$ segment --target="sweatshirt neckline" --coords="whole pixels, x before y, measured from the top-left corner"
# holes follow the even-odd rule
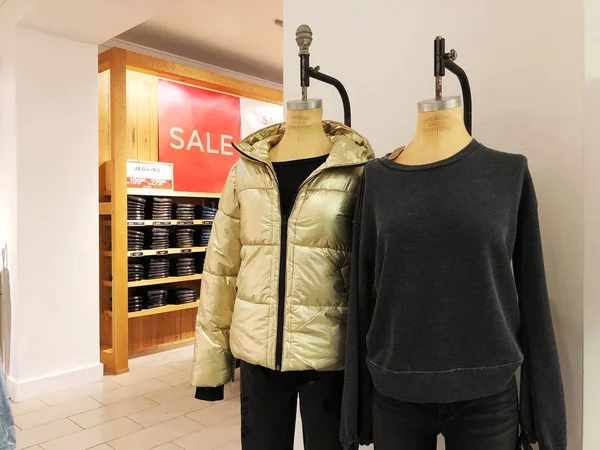
[[[442,160],[431,163],[418,165],[409,165],[397,163],[385,157],[377,159],[379,162],[388,167],[396,170],[409,171],[414,171],[427,170],[445,166],[452,164],[470,154],[480,146],[479,142],[473,139],[468,145],[458,152],[450,157]]]

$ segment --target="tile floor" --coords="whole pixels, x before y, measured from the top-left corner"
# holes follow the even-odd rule
[[[12,406],[17,428],[18,449],[39,450],[217,450],[240,450],[239,433],[240,427],[239,383],[234,383],[226,386],[225,401],[214,403],[200,401],[193,397],[194,389],[189,383],[191,370],[193,347],[186,347],[130,360],[130,373],[117,376],[105,376],[103,382],[55,394],[49,395]]]
[[[17,430],[18,450],[26,450],[241,450],[241,444],[239,440],[240,422],[239,383],[226,385],[224,401],[215,403],[199,401],[194,398],[194,389],[190,384],[193,348],[189,346],[130,360],[130,372],[119,376],[105,376],[103,381],[92,385],[77,388],[12,405]],[[303,450],[300,417],[297,422],[295,450]]]

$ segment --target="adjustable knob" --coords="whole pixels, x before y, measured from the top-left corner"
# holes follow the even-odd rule
[[[312,38],[313,34],[311,28],[307,25],[303,24],[298,27],[296,33],[296,41],[298,45],[299,49],[299,55],[310,55],[309,48],[312,42]]]

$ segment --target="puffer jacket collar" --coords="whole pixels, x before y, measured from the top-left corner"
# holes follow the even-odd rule
[[[350,166],[363,164],[370,160],[374,159],[374,153],[367,139],[352,129],[339,122],[331,121],[323,121],[324,130],[334,144],[322,169],[333,167]],[[285,123],[280,123],[262,129],[249,135],[241,143],[233,145],[242,157],[261,162],[273,167],[268,153],[281,140],[285,132]]]

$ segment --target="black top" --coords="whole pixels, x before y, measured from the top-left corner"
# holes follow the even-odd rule
[[[381,394],[401,401],[445,403],[463,401],[494,395],[504,389],[521,365],[522,430],[530,441],[539,440],[541,450],[566,449],[566,427],[564,394],[546,284],[534,186],[524,156],[493,151],[474,141],[453,157],[433,164],[410,166],[398,164],[384,157],[366,165],[361,185],[354,226],[348,321],[342,436],[345,447],[371,441],[370,394],[372,386]]]
[[[312,158],[273,163],[279,186],[282,217],[286,218],[289,216],[294,200],[301,185],[308,177],[315,170],[324,163],[329,155],[325,155]]]
[[[321,156],[312,158],[273,163],[279,186],[282,218],[285,222],[289,216],[298,191],[301,185],[310,175],[315,170],[326,161],[329,155],[328,154]],[[196,387],[195,398],[207,401],[216,401],[223,400],[224,396],[224,386],[216,387]],[[286,278],[280,277],[281,281]],[[283,307],[279,309],[283,312]],[[284,257],[281,261],[285,261]]]

